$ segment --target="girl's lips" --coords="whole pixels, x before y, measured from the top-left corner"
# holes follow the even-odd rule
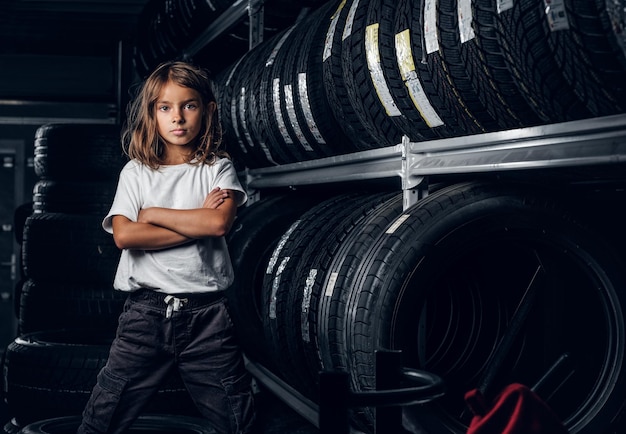
[[[171,133],[178,136],[179,135],[184,135],[186,132],[186,130],[182,129],[175,129],[177,130],[172,130]]]

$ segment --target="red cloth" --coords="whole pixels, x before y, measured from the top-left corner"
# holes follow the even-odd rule
[[[476,389],[469,391],[465,394],[465,401],[474,415],[470,424],[467,434],[567,434],[568,432],[554,413],[540,397],[527,387],[521,384],[515,383],[509,385],[496,397],[492,403],[486,403],[482,394]]]

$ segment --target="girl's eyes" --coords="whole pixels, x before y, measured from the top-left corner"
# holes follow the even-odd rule
[[[190,103],[183,106],[184,111],[185,110],[193,110],[197,109],[198,106],[195,104]],[[168,106],[159,106],[158,109],[160,111],[166,111],[170,110],[170,107]]]

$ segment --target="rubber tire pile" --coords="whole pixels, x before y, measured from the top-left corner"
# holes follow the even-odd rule
[[[216,82],[230,150],[242,166],[252,168],[278,165],[395,145],[401,142],[403,135],[415,142],[576,120],[622,113],[626,110],[626,87],[622,78],[626,72],[625,14],[622,2],[599,0],[565,0],[561,7],[554,5],[546,9],[544,0],[521,0],[509,3],[492,0],[456,0],[436,1],[400,0],[332,0],[325,3],[287,28],[256,46],[217,74]],[[212,68],[212,58],[202,58],[207,67]]]
[[[317,401],[318,373],[322,370],[346,370],[354,391],[374,388],[374,351],[380,348],[402,350],[407,365],[439,374],[447,383],[447,395],[433,404],[406,408],[405,420],[417,432],[464,434],[469,421],[462,394],[483,381],[491,358],[536,270],[545,274],[544,283],[532,301],[528,319],[490,386],[494,391],[513,381],[535,386],[572,433],[612,433],[623,429],[624,377],[624,283],[621,216],[591,192],[569,198],[556,182],[551,188],[488,180],[440,185],[411,208],[403,210],[401,193],[374,185],[263,191],[260,199],[242,209],[228,238],[237,279],[229,291],[233,315],[249,358],[268,367],[305,396]],[[439,1],[436,9],[420,9],[434,3],[404,0],[328,1],[224,68],[215,78],[228,148],[239,167],[259,168],[395,145],[405,133],[415,142],[624,112],[624,40],[620,39],[624,9],[609,1],[565,0],[568,29],[556,30],[541,0],[517,0],[510,9],[498,11],[494,0]],[[48,166],[38,168],[42,180],[34,191],[34,213],[25,223],[23,246],[24,281],[20,299],[20,336],[7,350],[4,365],[4,396],[21,424],[79,411],[102,356],[121,302],[109,289],[118,253],[99,225],[103,212],[93,200],[107,209],[119,166],[117,132],[111,161],[100,154],[98,142],[74,133],[51,143],[57,125],[37,133],[36,159]],[[352,420],[362,431],[371,432],[375,411],[355,408]],[[175,377],[161,396],[169,405],[185,402]],[[458,8],[469,5],[473,22],[459,21]],[[438,49],[430,52],[433,37],[427,24],[436,24]],[[52,161],[64,162],[54,171],[50,167]],[[97,199],[89,191],[103,192]]]

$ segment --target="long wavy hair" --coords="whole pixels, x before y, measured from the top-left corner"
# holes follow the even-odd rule
[[[229,157],[226,152],[219,149],[222,139],[222,131],[217,107],[217,103],[208,74],[205,70],[189,63],[180,61],[171,61],[163,63],[156,68],[143,83],[137,95],[129,104],[127,108],[127,119],[122,130],[122,146],[125,153],[132,159],[136,159],[142,163],[154,169],[158,169],[163,163],[164,147],[163,141],[158,132],[155,114],[155,105],[163,87],[170,81],[182,86],[193,89],[199,93],[202,99],[204,122],[200,132],[195,141],[195,152],[189,156],[188,162],[194,164],[211,164],[219,157]]]

